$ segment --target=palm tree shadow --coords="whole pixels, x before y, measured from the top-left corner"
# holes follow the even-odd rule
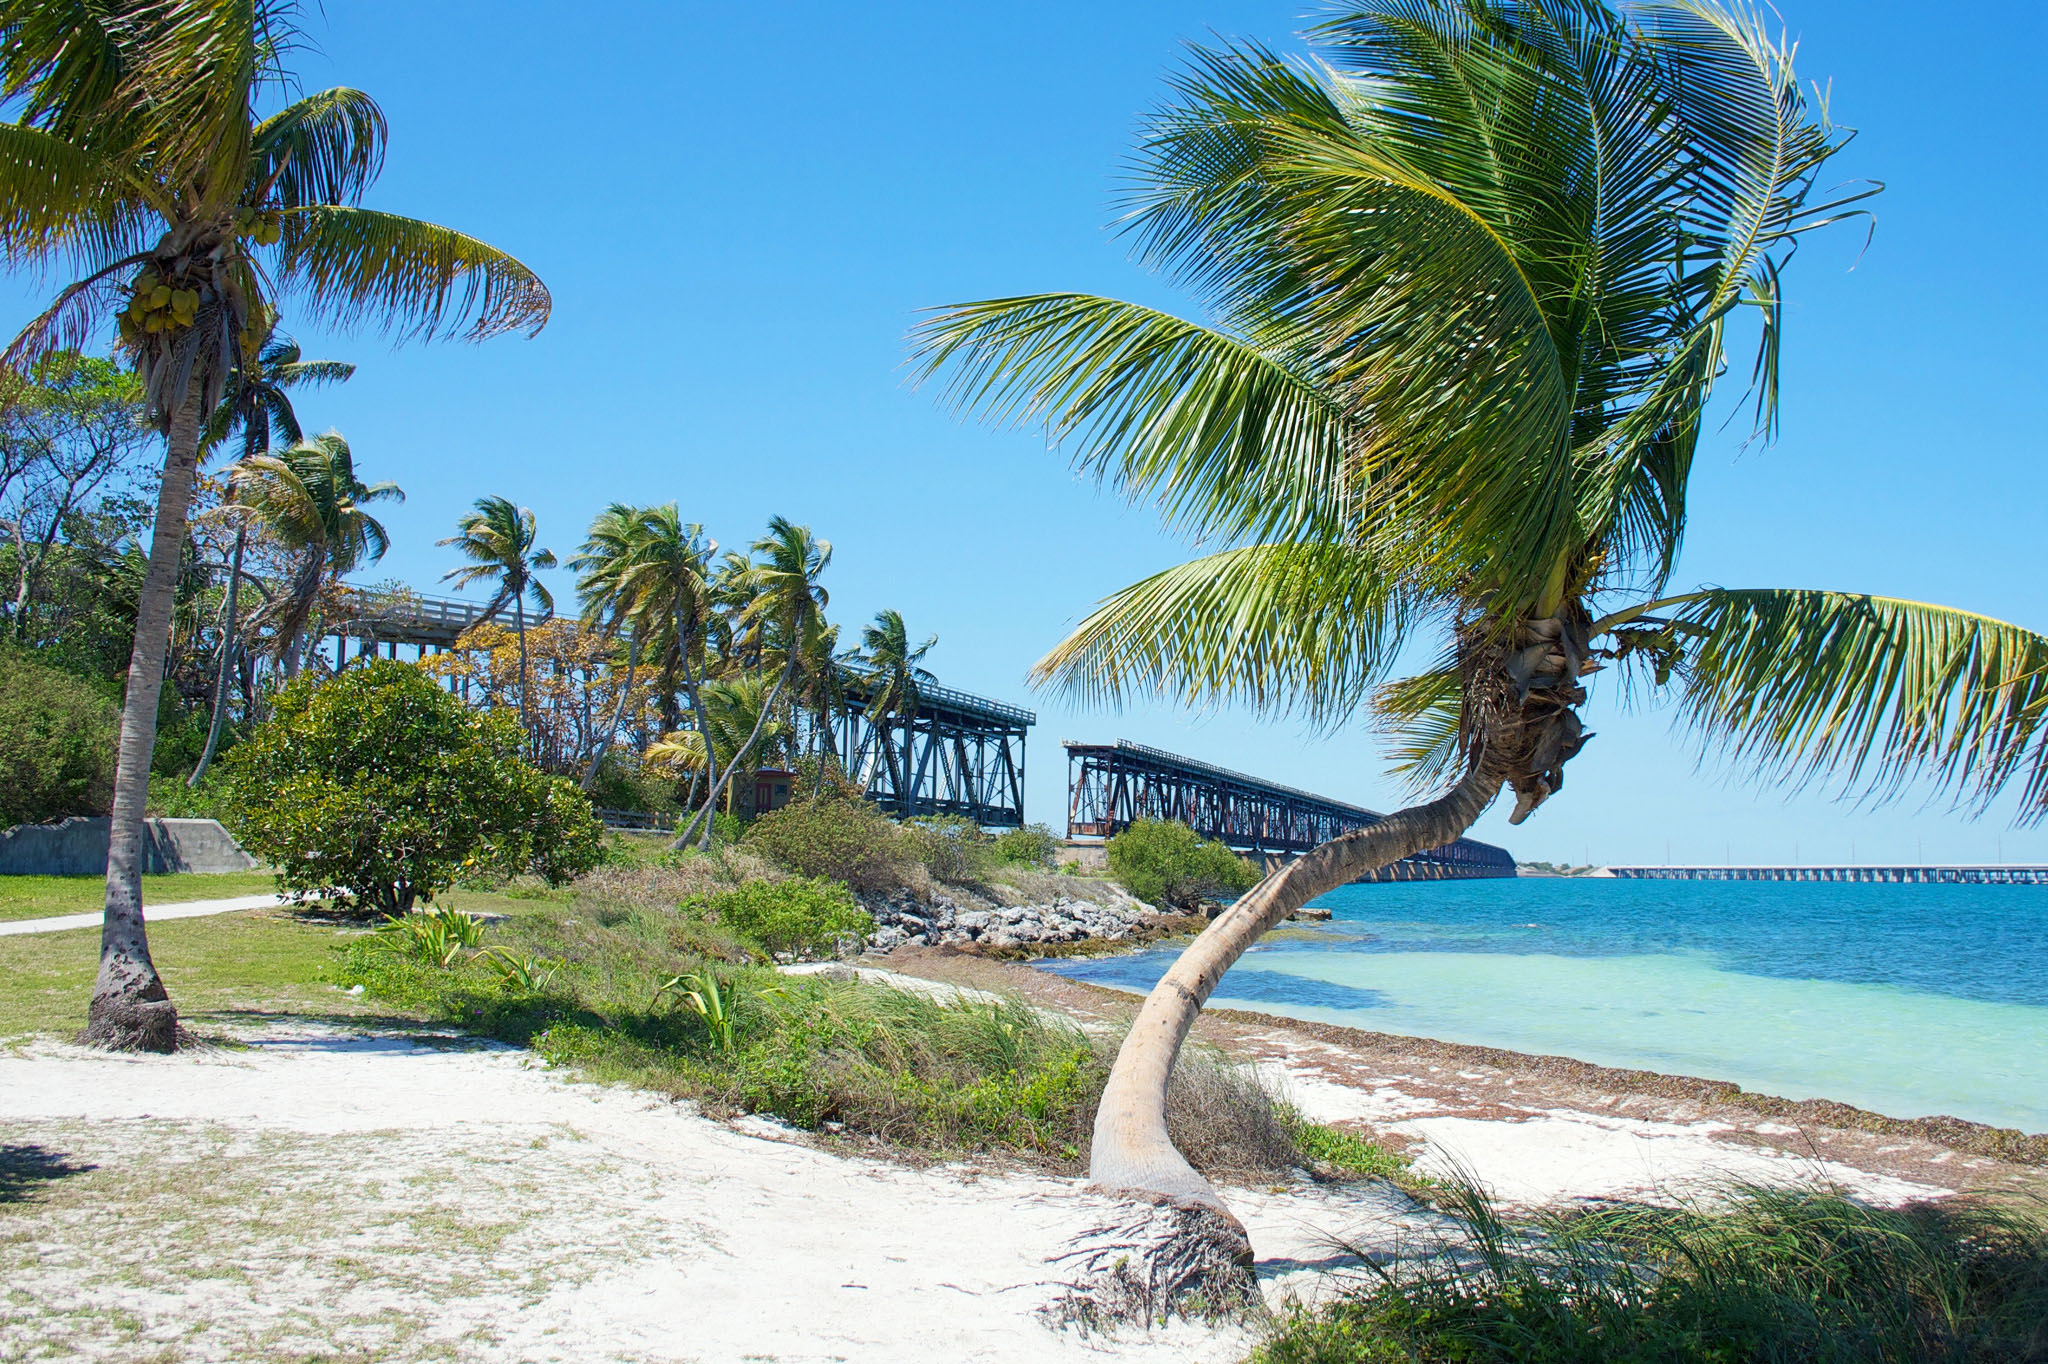
[[[28,1202],[42,1186],[63,1178],[92,1171],[100,1167],[90,1163],[73,1162],[67,1154],[33,1143],[0,1143],[0,1205]]]

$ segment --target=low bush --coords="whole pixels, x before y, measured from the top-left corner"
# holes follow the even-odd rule
[[[521,737],[516,723],[502,713],[473,711],[412,665],[378,659],[324,681],[305,674],[277,696],[272,717],[228,756],[229,812],[248,850],[276,866],[282,887],[302,895],[345,893],[366,908],[397,915],[453,884],[457,876],[530,874],[556,885],[601,860],[604,830],[575,784],[541,773],[520,758]]]
[[[0,645],[0,829],[18,823],[41,823],[74,815],[106,814],[110,804],[118,727],[117,705],[100,688],[84,679],[37,662],[26,650]]]
[[[873,917],[863,910],[844,884],[823,879],[800,877],[777,881],[748,881],[732,889],[685,899],[681,909],[716,923],[757,944],[772,957],[794,959],[843,956],[857,950],[875,928]]]
[[[797,800],[781,809],[759,816],[745,833],[742,844],[796,875],[840,881],[858,892],[893,890],[900,882],[905,853],[898,827],[864,800],[825,797]]]
[[[917,816],[902,823],[898,835],[906,855],[923,867],[932,881],[942,884],[963,885],[981,882],[992,864],[991,847],[993,840],[974,822],[958,815]]]
[[[1030,824],[1005,831],[994,838],[991,851],[994,861],[1001,865],[1048,869],[1053,866],[1059,843],[1052,830],[1044,824]]]
[[[1206,900],[1235,898],[1261,879],[1255,866],[1219,841],[1201,839],[1189,826],[1175,821],[1137,820],[1109,840],[1106,848],[1110,876],[1141,900],[1190,912]]]
[[[1984,1361],[2025,1364],[2048,1360],[2048,1226],[2039,1209],[1964,1197],[1891,1209],[1865,1206],[1832,1189],[1732,1189],[1710,1207],[1663,1209],[1636,1205],[1540,1218],[1525,1228],[1507,1226],[1476,1187],[1460,1182],[1444,1192],[1456,1229],[1441,1245],[1412,1250],[1390,1265],[1371,1264],[1375,1274],[1336,1304],[1296,1315],[1253,1357],[1257,1364],[1325,1364],[1546,1361],[1581,1364],[1909,1364]]]

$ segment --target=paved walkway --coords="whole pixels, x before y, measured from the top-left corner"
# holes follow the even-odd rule
[[[251,895],[233,898],[175,903],[158,906],[145,906],[145,921],[152,922],[208,916],[284,904],[282,897],[275,895]],[[0,936],[49,932],[97,927],[102,923],[102,912],[96,912],[7,922],[0,922]]]

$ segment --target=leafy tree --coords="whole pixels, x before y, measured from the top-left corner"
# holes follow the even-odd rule
[[[1429,800],[1323,845],[1266,879],[1186,950],[1143,1007],[1103,1098],[1091,1160],[1096,1181],[1221,1208],[1213,1190],[1170,1146],[1161,1117],[1169,1072],[1202,1001],[1253,940],[1312,896],[1459,835],[1508,786],[1519,822],[1555,792],[1582,743],[1586,679],[1612,668],[1640,692],[1671,695],[1690,734],[1792,783],[1829,779],[1880,797],[1918,773],[1980,804],[2020,778],[2025,819],[2048,816],[2048,637],[1971,613],[1841,591],[1668,588],[1687,519],[1686,490],[1712,385],[1729,361],[1729,322],[1740,313],[1761,323],[1753,386],[1759,435],[1774,429],[1784,268],[1800,235],[1849,211],[1813,190],[1844,136],[1805,103],[1790,58],[1757,17],[1694,0],[1630,5],[1624,17],[1585,0],[1355,0],[1314,30],[1324,62],[1306,66],[1253,46],[1199,51],[1143,140],[1131,218],[1142,258],[1206,296],[1211,324],[1078,293],[995,300],[945,310],[923,333],[929,363],[949,367],[959,399],[994,414],[1043,418],[1085,471],[1160,507],[1170,525],[1218,549],[1111,595],[1037,667],[1037,678],[1097,703],[1142,693],[1300,713],[1331,727],[1367,712],[1394,731],[1399,757]],[[1406,646],[1427,634],[1440,643],[1440,663],[1418,676],[1385,680]]]
[[[105,925],[86,1038],[104,1046],[167,1050],[177,1045],[176,1013],[149,956],[140,903],[140,836],[161,683],[202,427],[239,372],[254,363],[280,298],[296,299],[310,314],[344,325],[370,322],[408,336],[538,331],[551,305],[541,281],[513,258],[459,231],[358,206],[382,166],[387,126],[375,102],[358,90],[332,89],[295,97],[284,60],[301,42],[285,0],[0,0],[0,102],[17,118],[0,126],[0,254],[16,268],[76,270],[77,276],[10,346],[5,360],[18,370],[61,345],[80,346],[112,320],[167,445],[146,576],[141,586],[117,763]],[[271,114],[256,113],[276,95],[288,99]]]
[[[403,913],[449,886],[458,876],[487,870],[534,874],[558,884],[595,865],[602,853],[603,829],[575,784],[540,773],[520,757],[521,733],[504,713],[467,707],[412,664],[373,660],[324,680],[305,674],[278,694],[273,715],[224,758],[234,819],[246,846],[279,868],[280,885],[303,896],[345,893],[357,903],[387,914]]]
[[[153,433],[143,419],[142,391],[134,376],[109,360],[61,350],[37,361],[26,375],[0,373],[0,532],[11,549],[12,589],[6,608],[12,638],[23,645],[45,642],[53,632],[38,627],[38,608],[47,600],[52,573],[80,519],[107,493],[126,493]]]
[[[112,788],[115,706],[93,683],[67,672],[37,663],[32,655],[12,645],[0,644],[0,828],[106,811]]]
[[[630,671],[616,668],[609,640],[576,621],[558,618],[529,627],[526,645],[531,675],[524,682],[529,697],[533,761],[544,770],[564,774],[588,769],[589,755],[603,744],[622,716],[646,713],[651,689],[644,683],[633,687]],[[422,661],[420,666],[431,675],[459,683],[462,697],[470,703],[516,711],[522,687],[519,644],[513,629],[490,620],[467,629],[450,649]]]
[[[256,364],[236,370],[201,436],[202,456],[239,430],[246,461],[269,449],[273,429],[293,447],[306,439],[289,394],[293,388],[348,381],[356,367],[343,361],[305,360],[297,342],[273,329],[258,350]],[[238,514],[228,568],[211,714],[205,745],[186,784],[195,789],[202,783],[218,746],[224,722],[229,681],[237,650],[238,606],[249,527]]]
[[[1203,840],[1191,827],[1178,821],[1136,820],[1109,840],[1105,850],[1110,876],[1141,900],[1189,912],[1208,901],[1239,896],[1261,879],[1254,865],[1218,840]]]
[[[367,507],[381,501],[402,501],[405,493],[392,481],[364,484],[357,475],[349,446],[338,432],[327,432],[283,450],[245,457],[232,468],[231,481],[240,508],[298,560],[291,583],[266,611],[287,678],[296,677],[308,627],[322,592],[356,569],[379,560],[389,547],[389,534]]]
[[[557,566],[554,554],[545,548],[536,548],[537,528],[534,513],[501,497],[491,496],[479,499],[474,510],[460,521],[457,534],[436,543],[457,548],[472,564],[443,575],[460,589],[482,580],[496,585],[482,618],[486,622],[507,605],[513,608],[520,655],[520,715],[530,734],[532,721],[528,700],[525,604],[529,598],[540,611],[553,612],[553,596],[534,573]]]

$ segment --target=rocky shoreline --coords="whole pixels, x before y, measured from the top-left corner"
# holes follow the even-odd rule
[[[867,951],[882,955],[902,947],[973,947],[995,951],[1076,944],[1085,942],[1136,943],[1182,928],[1184,920],[1133,897],[1112,884],[1103,882],[1088,886],[1096,898],[1079,898],[1056,894],[1046,901],[1008,905],[940,892],[921,899],[907,892],[866,897],[863,902],[877,923]]]

